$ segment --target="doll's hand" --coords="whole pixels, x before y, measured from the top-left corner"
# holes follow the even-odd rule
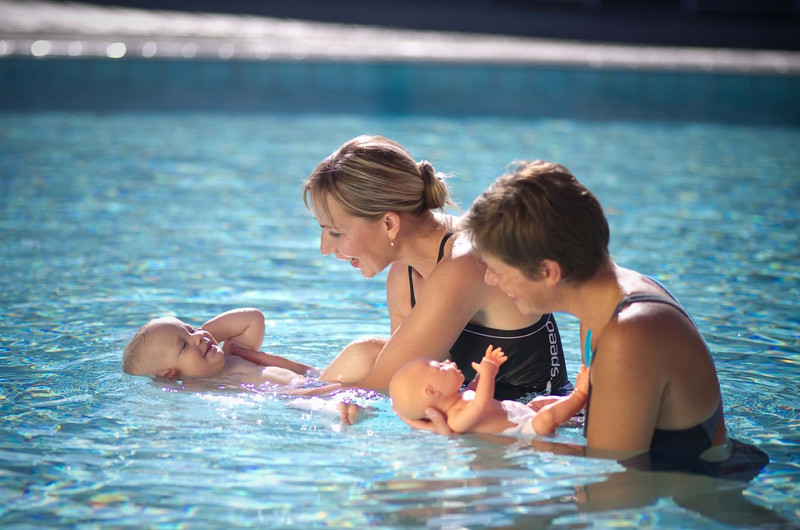
[[[501,348],[494,348],[490,345],[487,349],[485,354],[480,364],[473,362],[472,366],[479,376],[486,377],[494,379],[499,370],[499,368],[507,359]]]
[[[485,361],[489,361],[497,365],[498,367],[507,361],[507,357],[500,347],[495,348],[489,344],[485,353],[483,360]]]

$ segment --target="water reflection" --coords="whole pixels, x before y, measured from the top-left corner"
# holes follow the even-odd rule
[[[210,526],[309,527],[338,526],[609,526],[708,527],[778,521],[776,514],[798,523],[798,363],[797,209],[800,187],[792,168],[800,167],[800,133],[786,128],[560,120],[329,115],[143,114],[40,113],[0,115],[0,170],[5,197],[0,209],[3,248],[0,329],[0,461],[0,519],[3,525],[149,526],[206,523]],[[391,413],[385,400],[374,400],[373,415],[353,428],[342,428],[331,414],[289,408],[279,397],[256,392],[175,391],[120,373],[120,351],[135,330],[153,316],[171,313],[196,322],[235,306],[256,306],[268,316],[264,349],[322,367],[353,337],[389,333],[381,279],[365,280],[347,265],[319,255],[319,228],[301,203],[300,182],[315,164],[343,141],[366,131],[393,136],[452,176],[453,193],[464,208],[515,157],[561,160],[587,182],[610,208],[615,257],[664,281],[690,310],[709,341],[720,376],[729,428],[734,437],[763,446],[772,460],[764,473],[744,487],[714,480],[628,470],[615,461],[582,458],[576,433],[566,432],[553,445],[532,447],[472,437],[447,438],[412,432]],[[560,316],[569,370],[578,369],[577,322]]]
[[[461,479],[394,480],[376,484],[372,491],[381,501],[398,507],[398,513],[380,519],[391,524],[406,524],[423,521],[437,525],[457,527],[475,525],[508,526],[535,528],[591,524],[596,526],[624,521],[630,525],[630,513],[637,513],[648,526],[663,527],[687,524],[687,514],[699,525],[706,527],[710,524],[776,528],[792,526],[790,520],[752,500],[745,490],[747,483],[679,472],[656,472],[627,469],[614,460],[583,457],[584,446],[537,440],[524,442],[497,436],[474,436],[481,441],[479,447],[470,451],[471,459],[468,464],[472,476]],[[495,443],[508,446],[502,457],[492,448]],[[669,520],[676,513],[681,515],[674,521]]]

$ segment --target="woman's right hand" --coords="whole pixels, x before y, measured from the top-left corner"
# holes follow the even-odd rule
[[[415,429],[435,432],[441,435],[451,435],[455,433],[450,429],[444,416],[439,410],[431,407],[425,409],[425,413],[428,419],[421,419],[411,420],[398,413],[396,415],[411,427]]]

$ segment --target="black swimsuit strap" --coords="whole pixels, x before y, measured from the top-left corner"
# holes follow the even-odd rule
[[[409,282],[410,290],[411,305],[412,309],[414,307],[416,302],[415,298],[413,282],[413,271],[414,271],[413,267],[409,266],[408,267]]]
[[[654,293],[634,293],[623,298],[616,307],[613,313],[613,319],[620,312],[631,304],[639,302],[647,302],[662,303],[670,306],[678,310],[691,320],[690,316],[682,306],[672,297]]]
[[[437,263],[440,262],[444,255],[445,245],[446,243],[453,234],[449,232],[443,236],[443,237],[440,243],[440,245],[437,259]]]
[[[411,306],[413,308],[416,302],[415,297],[413,281],[413,272],[414,270],[412,266],[408,266],[409,284],[410,288]],[[440,262],[444,255],[445,245],[448,240],[453,234],[449,232],[443,236],[440,245],[437,259],[437,263]]]
[[[688,313],[668,291],[666,295],[655,293],[634,293],[623,297],[614,310],[610,320],[616,318],[621,311],[633,303],[642,302],[662,303],[670,306],[678,310],[693,322],[693,320]],[[584,436],[588,428],[588,404],[584,422]],[[591,334],[591,330],[589,330],[585,346],[590,348]],[[589,385],[588,402],[591,403],[592,387],[591,382]],[[595,350],[590,353],[592,362],[596,357],[597,351]]]

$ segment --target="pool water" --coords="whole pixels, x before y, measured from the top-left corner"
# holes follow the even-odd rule
[[[44,110],[0,113],[0,239],[3,248],[0,263],[0,524],[5,528],[55,526],[95,527],[152,526],[302,528],[331,527],[487,527],[574,528],[615,526],[672,528],[800,525],[800,381],[800,321],[800,127],[701,121],[588,120],[565,117],[309,112],[116,111],[99,112]],[[772,461],[762,474],[745,486],[697,477],[627,472],[616,462],[562,454],[528,444],[473,436],[447,437],[412,431],[392,414],[386,397],[359,396],[370,408],[361,424],[344,428],[331,412],[302,409],[270,391],[182,389],[121,373],[120,353],[136,329],[152,316],[172,314],[195,324],[232,307],[255,306],[267,315],[264,349],[322,367],[352,338],[389,332],[382,277],[366,281],[349,264],[318,254],[319,228],[301,203],[301,182],[315,164],[346,140],[361,133],[378,133],[394,138],[450,176],[454,197],[463,209],[514,159],[539,158],[562,162],[596,193],[610,216],[613,257],[664,282],[695,317],[712,350],[719,373],[731,435],[766,450]],[[571,380],[581,359],[575,319],[558,314]],[[555,442],[581,445],[578,429],[562,429]]]

